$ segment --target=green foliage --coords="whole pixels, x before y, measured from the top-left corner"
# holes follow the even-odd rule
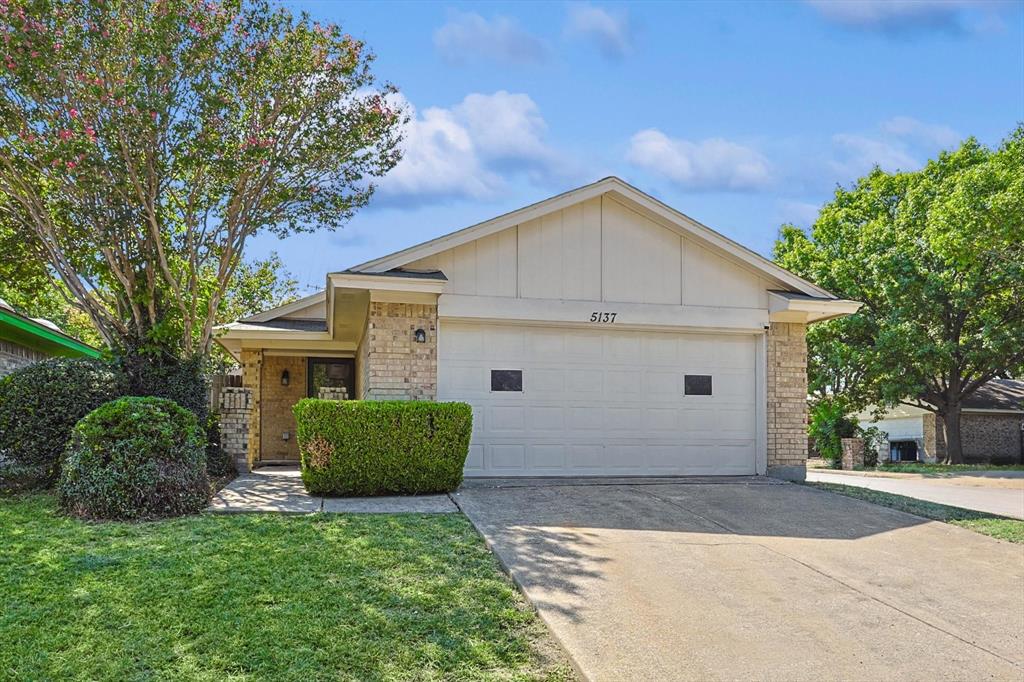
[[[472,410],[466,403],[441,403],[422,401],[335,401],[304,399],[294,406],[303,480],[310,493],[329,495],[364,495],[433,493],[453,491],[461,484],[472,424]]]
[[[245,317],[288,303],[298,298],[298,283],[286,269],[277,253],[271,253],[266,259],[240,263],[234,275],[233,281],[226,293],[218,319],[219,323],[233,322]]]
[[[22,466],[39,468],[42,481],[53,481],[59,472],[60,459],[73,428],[79,420],[94,409],[124,393],[125,384],[120,374],[106,363],[97,360],[54,358],[30,365],[0,379],[0,455]]]
[[[887,436],[879,427],[858,428],[859,437],[863,439],[864,443],[864,467],[869,468],[876,467],[879,463],[879,457],[880,449],[884,447],[888,441]]]
[[[337,25],[323,25],[263,0],[139,0],[131,2],[68,2],[64,0],[13,0],[0,6],[0,59],[0,197],[1,223],[27,235],[53,276],[60,279],[109,344],[156,340],[184,356],[209,352],[215,322],[248,242],[261,232],[284,236],[344,225],[375,191],[373,181],[398,163],[403,113],[397,108],[392,85],[379,85],[371,69],[373,54]]]
[[[854,411],[872,404],[884,407],[908,400],[944,415],[951,458],[959,457],[959,408],[964,399],[994,376],[1019,374],[1024,368],[1024,241],[1024,127],[1019,127],[994,151],[969,138],[955,151],[944,153],[917,172],[890,174],[876,169],[849,189],[838,189],[832,202],[823,207],[809,235],[791,226],[784,227],[775,246],[775,258],[781,265],[842,297],[864,302],[858,314],[813,326],[808,334],[811,391],[842,396]]]
[[[834,464],[839,462],[842,456],[841,439],[856,437],[858,430],[858,424],[848,416],[847,407],[843,400],[826,398],[817,401],[810,409],[809,436],[814,439],[815,446],[823,458],[831,460]]]
[[[209,414],[205,422],[206,444],[206,464],[208,475],[212,478],[222,478],[235,473],[235,466],[230,456],[222,447],[220,429],[219,415],[215,412]]]
[[[147,397],[125,397],[102,405],[84,417],[74,428],[63,463],[58,491],[61,508],[73,516],[92,519],[146,519],[175,516],[197,512],[208,502],[211,492],[205,464],[205,437],[195,415],[167,399]]]
[[[117,366],[127,379],[127,395],[166,398],[195,414],[200,423],[205,424],[209,409],[209,388],[206,375],[206,359],[198,354],[183,358],[166,351],[157,344],[150,344],[145,346],[122,349],[116,357]]]

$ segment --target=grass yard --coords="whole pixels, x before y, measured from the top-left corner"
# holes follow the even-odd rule
[[[91,524],[60,517],[50,495],[0,496],[0,680],[482,680],[573,679],[573,673],[545,629],[498,566],[466,518],[461,515],[267,515],[203,516],[143,524]]]
[[[930,474],[939,473],[955,474],[971,471],[1024,471],[1024,465],[1004,465],[972,464],[950,465],[920,462],[905,462],[879,465],[876,470],[885,472]]]
[[[940,504],[885,492],[859,487],[829,483],[805,482],[804,485],[859,499],[931,519],[945,522],[999,539],[1015,543],[1024,543],[1024,521]]]

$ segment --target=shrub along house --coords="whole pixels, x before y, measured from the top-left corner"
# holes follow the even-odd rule
[[[806,324],[854,312],[860,304],[839,299],[619,180],[608,178],[399,252],[327,276],[324,291],[223,327],[218,340],[243,366],[243,386],[250,391],[247,465],[298,460],[292,405],[303,397],[464,401],[473,406],[473,435],[465,470],[466,476],[776,475],[802,478],[806,459]]]

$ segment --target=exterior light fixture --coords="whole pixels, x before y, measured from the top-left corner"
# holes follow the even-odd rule
[[[424,329],[420,328],[415,330],[414,334],[414,338],[415,342],[420,343],[426,343],[426,333]]]
[[[286,369],[282,371],[281,378],[281,385],[288,386],[290,382],[290,372]]]

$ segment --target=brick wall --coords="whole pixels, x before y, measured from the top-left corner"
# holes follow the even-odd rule
[[[941,417],[931,412],[925,412],[921,417],[922,421],[923,443],[923,453],[919,454],[919,458],[930,463],[943,460],[946,455],[944,426]]]
[[[806,471],[807,449],[807,355],[804,323],[770,323],[767,339],[767,371],[766,375],[767,401],[767,460],[768,474],[784,478],[804,479]]]
[[[249,430],[252,406],[252,393],[250,389],[234,387],[224,387],[219,392],[219,397],[217,407],[219,415],[219,422],[222,448],[231,458],[239,472],[245,472],[251,469],[248,454],[248,446]]]
[[[363,398],[371,400],[433,400],[436,395],[437,369],[437,305],[379,302],[370,302],[366,335],[359,353],[361,368]],[[415,343],[414,331],[421,328],[427,333],[426,343]]]
[[[299,401],[307,396],[306,373],[307,362],[306,357],[271,355],[264,354],[262,365],[262,379],[260,389],[260,429],[261,433],[260,460],[299,460],[299,452],[295,434],[296,424],[292,408]],[[282,384],[282,374],[285,370],[289,372],[289,382],[287,386]]]
[[[0,376],[7,375],[20,368],[47,358],[48,356],[23,346],[5,341],[0,341]]]
[[[964,413],[961,417],[961,430],[964,458],[966,462],[990,462],[1021,463],[1021,426],[1024,421],[1024,414],[990,414]]]
[[[240,356],[242,367],[242,386],[251,392],[251,404],[247,451],[247,467],[238,467],[238,471],[247,471],[252,469],[259,451],[261,432],[260,426],[261,418],[261,399],[260,390],[263,355],[262,350],[242,350]]]

